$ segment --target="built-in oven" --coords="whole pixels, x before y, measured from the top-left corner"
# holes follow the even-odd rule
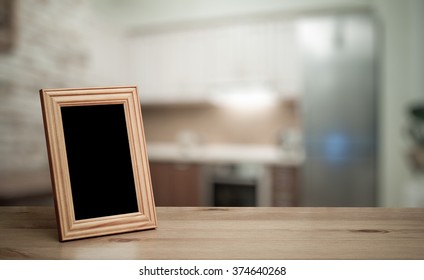
[[[230,178],[218,178],[213,181],[213,190],[214,206],[219,207],[235,207],[250,206],[252,207],[257,205],[256,199],[257,185],[257,181],[252,179]]]
[[[222,207],[244,207],[265,206],[266,202],[264,204],[264,193],[263,191],[267,189],[263,166],[256,164],[239,164],[219,164],[209,165],[207,178],[209,178],[206,186],[207,204],[211,206]]]

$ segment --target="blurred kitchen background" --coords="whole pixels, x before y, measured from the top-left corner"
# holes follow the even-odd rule
[[[120,85],[137,85],[139,89],[156,206],[355,206],[424,207],[424,130],[423,115],[424,93],[424,1],[420,0],[171,0],[0,0],[0,205],[53,205],[38,89],[49,88]]]

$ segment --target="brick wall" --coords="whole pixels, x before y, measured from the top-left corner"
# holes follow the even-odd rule
[[[0,177],[12,173],[23,173],[34,172],[47,169],[48,165],[38,90],[42,88],[71,87],[88,85],[90,57],[92,50],[89,44],[89,32],[90,20],[87,0],[63,0],[59,1],[47,0],[38,0],[24,1],[16,1],[15,10],[16,22],[14,46],[11,51],[0,53]]]

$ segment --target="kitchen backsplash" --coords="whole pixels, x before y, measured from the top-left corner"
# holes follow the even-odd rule
[[[297,105],[293,100],[276,104],[271,107],[246,109],[238,108],[220,107],[211,105],[187,106],[142,106],[143,119],[146,139],[148,143],[159,142],[175,142],[181,139],[181,135],[188,135],[193,134],[197,135],[194,140],[205,143],[254,144],[267,144],[271,145],[278,144],[281,132],[290,128],[300,128],[300,123],[299,116],[297,112]]]

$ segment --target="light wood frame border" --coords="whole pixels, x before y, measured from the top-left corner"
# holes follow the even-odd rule
[[[52,186],[60,241],[133,231],[153,228],[157,228],[157,222],[144,134],[141,111],[137,89],[134,85],[126,87],[82,88],[54,89],[41,89],[40,94],[50,169]],[[106,105],[123,104],[124,108],[133,171],[135,183],[138,208],[139,212],[79,220],[75,219],[70,180],[61,112],[61,107],[69,106]]]

